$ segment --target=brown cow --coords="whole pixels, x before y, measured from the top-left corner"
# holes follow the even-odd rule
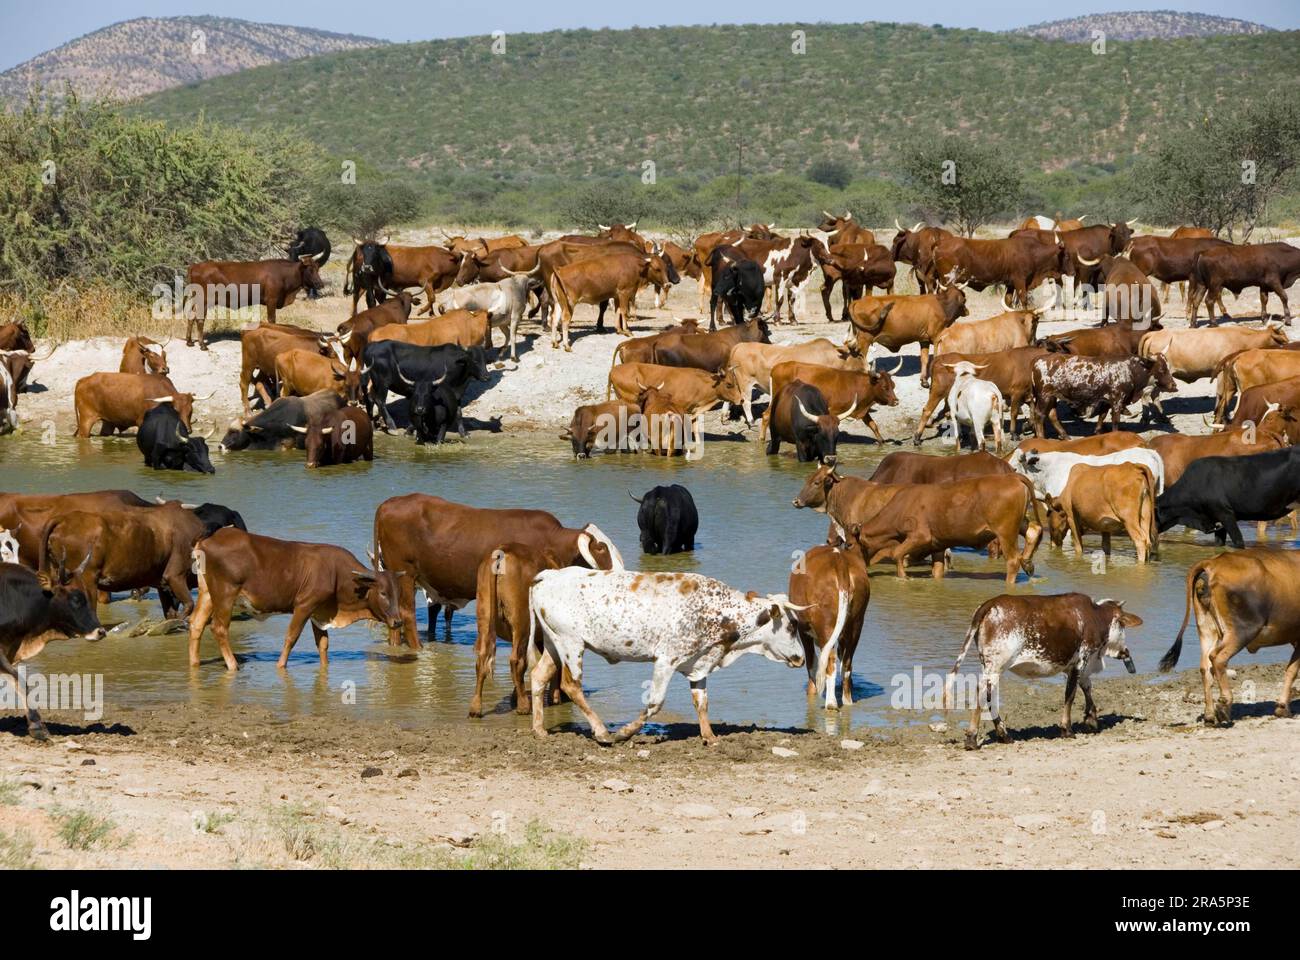
[[[1035,311],[1008,311],[983,320],[954,322],[939,334],[933,345],[935,356],[945,353],[970,354],[993,354],[1031,345],[1035,339],[1040,313]]]
[[[864,371],[867,365],[853,340],[842,346],[824,338],[818,338],[798,344],[776,344],[752,342],[739,343],[732,349],[726,365],[741,395],[746,422],[753,425],[752,393],[755,386],[764,394],[771,395],[771,370],[778,364],[789,360],[846,370]]]
[[[857,535],[871,563],[892,559],[899,579],[907,579],[907,564],[912,556],[930,556],[934,579],[942,578],[946,569],[941,555],[951,547],[982,547],[996,540],[1002,555],[1006,558],[1006,585],[1014,585],[1018,571],[1033,574],[1032,558],[1042,534],[1042,517],[1030,483],[1022,477],[1000,475],[977,477],[943,483],[909,485],[893,497],[875,516],[861,525]],[[1025,545],[1023,551],[1016,549],[1027,509],[1032,509],[1035,517],[1025,527]]]
[[[141,335],[126,339],[119,369],[120,373],[146,373],[166,376],[170,373],[164,348],[165,344],[161,344],[151,338]]]
[[[35,348],[34,342],[24,320],[0,323],[0,351],[24,351],[30,353],[34,352]]]
[[[878,443],[884,444],[883,436],[871,415],[872,407],[877,404],[895,407],[898,403],[891,374],[881,371],[858,372],[793,361],[786,361],[774,366],[771,376],[772,397],[778,396],[787,384],[797,380],[810,384],[818,389],[832,410],[849,410],[841,419],[859,418],[873,433]]]
[[[1279,381],[1300,375],[1300,352],[1287,349],[1249,349],[1225,358],[1217,376],[1215,422],[1223,422],[1233,398],[1252,387]]]
[[[340,359],[346,364],[354,360],[360,361],[372,333],[379,328],[392,324],[405,324],[409,319],[412,308],[421,302],[418,294],[413,295],[408,291],[402,291],[376,306],[361,312],[337,325],[335,340],[342,352]]]
[[[890,251],[892,259],[897,262],[911,263],[913,275],[917,282],[921,293],[933,292],[933,284],[929,282],[931,271],[931,255],[939,238],[952,235],[947,230],[937,227],[928,227],[920,221],[909,230],[901,226],[896,219],[895,224],[897,231],[891,243]]]
[[[537,267],[540,245],[528,245],[520,247],[500,249],[481,255],[471,251],[464,254],[453,285],[464,285],[475,282],[496,282],[517,273],[525,273],[533,270]]]
[[[691,415],[712,409],[722,402],[740,404],[741,398],[733,378],[725,373],[711,373],[690,368],[667,367],[649,363],[622,363],[611,368],[608,376],[607,399],[615,395],[623,401],[635,403],[641,391],[641,384],[664,385],[660,388],[666,393],[687,413]]]
[[[1141,338],[1138,355],[1146,359],[1163,353],[1175,379],[1190,383],[1202,378],[1214,376],[1226,358],[1235,353],[1246,350],[1284,347],[1289,341],[1281,324],[1269,323],[1263,329],[1223,328],[1165,330],[1147,333]]]
[[[683,332],[671,332],[660,335],[653,341],[651,362],[663,366],[694,368],[711,372],[727,369],[733,348],[742,343],[755,343],[770,344],[770,334],[766,318],[756,317],[748,322],[727,326],[717,331],[689,333]]]
[[[311,419],[307,426],[290,425],[293,431],[305,435],[306,468],[311,469],[324,466],[352,463],[358,460],[373,461],[373,426],[369,416],[364,409],[353,405],[330,411]]]
[[[19,544],[19,562],[34,570],[38,568],[40,548],[40,535],[47,522],[55,516],[76,511],[103,513],[121,506],[148,507],[149,502],[126,490],[110,490],[97,492],[50,495],[0,494],[0,529],[9,530]]]
[[[329,629],[343,628],[360,620],[376,620],[395,630],[400,624],[397,598],[403,574],[366,569],[349,551],[339,546],[279,540],[227,527],[200,541],[193,549],[193,561],[198,574],[198,599],[189,630],[189,666],[199,667],[199,642],[209,622],[228,671],[235,671],[238,664],[229,644],[229,625],[234,605],[241,597],[259,614],[292,613],[277,666],[282,671],[305,624],[310,621],[323,668],[328,664]]]
[[[692,252],[671,241],[666,241],[663,245],[662,254],[672,265],[679,277],[689,277],[693,279],[698,279],[700,275],[700,267],[693,257]],[[655,283],[654,287],[655,293],[655,309],[663,309],[666,302],[669,285]]]
[[[477,572],[482,560],[507,542],[518,542],[553,553],[564,566],[584,566],[594,569],[624,569],[623,561],[614,544],[592,523],[581,529],[567,529],[547,511],[520,509],[480,509],[420,493],[386,499],[377,509],[374,522],[374,540],[380,567],[403,575],[400,585],[400,628],[393,626],[389,641],[396,644],[401,634],[412,649],[419,649],[414,610],[416,586],[424,590],[429,602],[429,635],[435,634],[438,606],[446,605],[448,629],[452,612],[474,600],[477,594]]]
[[[1283,317],[1289,327],[1291,320],[1286,290],[1300,278],[1300,248],[1285,242],[1215,246],[1196,254],[1189,292],[1189,316],[1193,321],[1201,301],[1206,304],[1211,325],[1217,324],[1212,308],[1216,302],[1224,318],[1231,319],[1221,298],[1224,290],[1240,295],[1247,288],[1256,287],[1260,290],[1261,318],[1268,319],[1267,303],[1270,292],[1277,295],[1283,306]]]
[[[443,235],[446,241],[446,248],[456,255],[463,256],[472,253],[483,257],[498,250],[513,249],[527,246],[527,241],[518,235],[509,235],[492,238],[478,238],[472,239],[461,236],[453,236],[447,235],[444,230]]]
[[[1232,695],[1227,666],[1232,657],[1244,649],[1253,653],[1266,647],[1288,645],[1294,647],[1286,667],[1274,715],[1282,719],[1292,716],[1290,701],[1300,662],[1300,597],[1294,586],[1300,579],[1300,554],[1284,549],[1257,547],[1225,553],[1194,565],[1187,574],[1185,616],[1173,645],[1160,661],[1159,669],[1166,673],[1176,665],[1191,612],[1194,607],[1201,650],[1200,666],[1205,702],[1203,721],[1207,726],[1232,724]],[[1221,697],[1215,702],[1212,688],[1217,681]]]
[[[101,424],[100,436],[109,436],[118,431],[140,426],[148,410],[161,403],[173,404],[186,429],[190,431],[194,400],[193,394],[179,392],[167,377],[149,374],[96,373],[77,380],[74,390],[74,397],[77,427],[74,435],[79,438],[89,437],[96,423]]]
[[[1158,536],[1154,516],[1154,482],[1150,469],[1143,464],[1118,463],[1109,465],[1078,464],[1071,469],[1066,485],[1049,515],[1053,542],[1059,546],[1064,537],[1063,523],[1072,537],[1076,556],[1083,556],[1082,532],[1093,531],[1101,533],[1103,554],[1111,555],[1111,534],[1124,533],[1134,542],[1138,564],[1145,564],[1150,556],[1158,555]]]
[[[1122,660],[1130,673],[1137,672],[1124,637],[1126,628],[1142,625],[1142,619],[1123,610],[1121,601],[1105,600],[1098,602],[1079,592],[1042,597],[1001,595],[983,603],[976,612],[944,689],[944,707],[947,711],[958,670],[973,642],[977,647],[981,669],[971,720],[966,735],[966,750],[977,749],[982,711],[990,711],[996,736],[1005,744],[1012,739],[1001,717],[999,687],[1001,672],[1006,669],[1024,677],[1036,677],[1067,673],[1063,711],[1059,726],[1062,737],[1074,737],[1070,715],[1077,686],[1085,693],[1085,729],[1097,733],[1100,723],[1091,687],[1091,675],[1101,670],[1103,655]]]
[[[407,287],[418,287],[424,289],[425,307],[420,312],[427,315],[432,312],[435,295],[453,284],[459,273],[462,257],[456,253],[437,245],[419,246],[398,246],[382,240],[378,244],[387,252],[392,264],[391,274],[385,279],[378,281],[385,293],[393,294],[383,286],[386,281],[395,291]],[[347,267],[350,276],[355,276],[363,264],[362,242],[354,239],[354,250]],[[352,287],[353,301],[351,315],[355,316],[363,285],[358,283]]]
[[[1165,488],[1175,483],[1192,462],[1203,457],[1245,456],[1280,448],[1286,444],[1284,439],[1272,433],[1262,424],[1257,424],[1253,432],[1239,428],[1227,429],[1212,435],[1162,434],[1150,440],[1149,446],[1159,454],[1164,465]]]
[[[770,456],[779,453],[781,441],[793,443],[798,462],[834,462],[841,423],[851,415],[857,407],[856,399],[850,400],[842,411],[833,411],[820,389],[795,378],[775,393],[761,420],[760,439],[767,437],[766,453]]]
[[[1139,434],[1121,431],[1117,431],[1077,438],[1029,438],[1019,443],[1018,448],[1026,453],[1067,452],[1085,456],[1099,456],[1148,445]]]
[[[1048,355],[1049,351],[1041,347],[1025,346],[998,353],[984,354],[940,354],[931,366],[931,378],[928,397],[913,435],[913,443],[920,446],[922,433],[947,413],[947,398],[955,379],[954,365],[965,360],[980,368],[980,379],[990,381],[999,387],[1010,418],[1010,432],[1012,439],[1019,436],[1019,410],[1032,394],[1032,365],[1038,358]]]
[[[625,449],[633,427],[636,422],[631,418],[640,416],[641,410],[636,404],[620,400],[576,407],[568,429],[559,436],[571,442],[575,458],[589,458],[598,444],[604,449]]]
[[[652,363],[654,355],[654,346],[660,338],[672,333],[694,334],[699,333],[699,320],[689,317],[670,327],[653,334],[621,341],[616,347],[612,357],[611,366],[620,363],[637,362]]]
[[[38,571],[51,572],[61,565],[89,556],[77,578],[95,610],[100,592],[130,591],[157,588],[165,617],[174,618],[178,602],[186,618],[195,609],[190,593],[190,551],[205,531],[204,522],[175,500],[160,504],[144,506],[119,505],[109,510],[56,512],[47,520],[39,535]]]
[[[887,454],[879,463],[868,480],[883,484],[932,484],[980,476],[1007,475],[1015,472],[1003,459],[983,451],[946,456],[939,456],[903,451]]]
[[[552,274],[549,289],[551,296],[561,311],[560,323],[552,316],[552,347],[558,347],[562,338],[566,352],[571,350],[569,331],[574,308],[583,303],[598,305],[607,300],[614,300],[618,333],[631,337],[630,320],[633,301],[640,287],[649,283],[666,284],[673,282],[676,272],[657,250],[650,254],[609,253],[557,266]]]
[[[251,416],[249,388],[253,386],[265,406],[272,402],[272,393],[279,395],[279,388],[275,381],[276,360],[280,354],[296,349],[313,350],[323,355],[330,353],[329,343],[316,331],[294,326],[277,324],[260,326],[241,331],[241,361],[240,386],[244,418]]]
[[[1071,306],[1075,299],[1077,285],[1088,285],[1093,288],[1100,286],[1098,280],[1100,273],[1098,262],[1086,263],[1081,261],[1098,261],[1105,256],[1119,256],[1126,250],[1132,239],[1132,227],[1137,219],[1125,223],[1099,224],[1065,232],[1058,232],[1058,240],[1062,250],[1062,282],[1066,289],[1065,294],[1066,303]]]
[[[1089,259],[1081,255],[1076,258],[1078,263],[1088,269],[1097,268],[1101,278],[1101,322],[1103,326],[1113,320],[1131,326],[1148,326],[1162,315],[1162,306],[1153,284],[1148,276],[1124,256],[1104,256],[1094,259]]]
[[[937,294],[866,296],[854,301],[850,308],[850,319],[860,354],[866,357],[872,344],[877,343],[896,354],[905,344],[920,343],[921,385],[928,388],[930,347],[941,332],[958,318],[968,314],[965,294],[959,287],[941,287]]]
[[[862,630],[870,598],[870,584],[867,566],[858,543],[852,540],[842,546],[819,545],[803,553],[790,575],[787,593],[792,604],[806,608],[797,614],[797,624],[804,646],[808,680],[807,691],[810,698],[824,685],[826,709],[838,709],[835,678],[837,658],[842,668],[841,688],[844,705],[852,705],[852,661]]]
[[[1191,277],[1196,255],[1212,247],[1229,245],[1228,241],[1215,238],[1211,231],[1188,227],[1179,227],[1169,237],[1141,236],[1133,238],[1129,256],[1134,265],[1145,274],[1163,284],[1163,295],[1168,300],[1170,286],[1180,286],[1180,296],[1186,308],[1188,295],[1187,284]],[[1194,315],[1189,315],[1188,320],[1194,322]]]
[[[207,350],[204,327],[208,311],[218,306],[234,309],[260,305],[266,308],[266,323],[275,323],[276,311],[291,304],[300,289],[318,290],[322,287],[318,257],[307,254],[295,259],[276,259],[250,262],[228,261],[205,261],[191,265],[187,271],[186,346],[194,346],[193,329],[197,323],[199,348]],[[329,252],[322,252],[319,256],[322,260]]]
[[[853,530],[874,517],[901,491],[909,487],[910,483],[889,483],[869,481],[858,477],[839,474],[835,464],[820,464],[807,479],[792,504],[797,509],[807,508],[830,516],[831,524],[828,534],[828,543],[848,542]]]
[[[1153,330],[1161,329],[1158,322],[1153,322],[1150,326],[1136,328],[1126,324],[1109,324],[1103,328],[1083,328],[1052,335],[1043,339],[1043,345],[1052,352],[1106,359],[1125,359],[1137,355],[1141,340]]]
[[[641,385],[637,400],[641,416],[641,425],[646,441],[644,448],[653,454],[673,457],[679,452],[691,459],[691,447],[698,444],[701,439],[696,432],[696,425],[687,408],[660,384]]]
[[[496,640],[504,640],[511,645],[509,664],[513,688],[512,700],[516,714],[531,714],[531,689],[524,681],[527,659],[527,646],[531,632],[532,620],[529,605],[529,592],[534,578],[543,570],[562,568],[565,564],[550,549],[529,544],[510,542],[493,550],[479,563],[475,598],[477,627],[475,689],[467,714],[472,718],[483,717],[482,698],[484,683],[494,673]]]
[[[1024,307],[1029,306],[1029,292],[1049,279],[1059,281],[1062,276],[1062,250],[1055,244],[1042,243],[1038,238],[1021,235],[999,239],[973,239],[950,235],[934,237],[929,258],[927,282],[931,284],[962,284],[978,291],[994,285],[1004,285],[1013,295],[1013,300]]]
[[[346,366],[335,359],[323,356],[313,350],[293,349],[280,354],[276,358],[275,374],[279,387],[279,396],[306,396],[324,389],[332,390],[352,403],[360,401],[360,370],[356,362]]]
[[[490,350],[490,316],[486,311],[454,310],[429,320],[416,323],[391,323],[376,329],[369,335],[367,345],[389,340],[398,341],[420,346],[435,346],[453,344],[469,349],[480,345]]]
[[[1300,375],[1273,383],[1251,387],[1243,392],[1227,425],[1228,429],[1242,427],[1247,423],[1252,423],[1269,431],[1280,435],[1290,444],[1300,443],[1300,422],[1296,421],[1300,413]]]
[[[847,210],[843,216],[837,216],[823,209],[824,220],[815,228],[828,235],[827,246],[839,244],[857,244],[872,245],[876,243],[875,236],[872,231],[858,224],[853,218],[852,212]]]
[[[831,295],[836,284],[843,282],[841,319],[848,321],[849,304],[878,287],[887,295],[892,294],[896,277],[896,263],[888,248],[880,244],[838,243],[830,248],[820,260],[823,277],[821,292],[824,310],[828,322],[833,320],[830,304]]]

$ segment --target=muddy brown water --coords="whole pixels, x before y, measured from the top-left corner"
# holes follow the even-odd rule
[[[379,437],[376,462],[307,472],[300,453],[214,453],[215,476],[147,471],[132,439],[42,442],[36,433],[0,439],[0,491],[55,493],[124,487],[141,494],[220,503],[239,509],[251,530],[273,536],[338,543],[364,558],[376,506],[389,496],[419,491],[486,507],[525,506],[548,509],[571,527],[593,521],[613,538],[631,569],[699,571],[746,590],[785,591],[794,552],[825,541],[826,517],[790,505],[809,469],[788,456],[768,457],[756,442],[728,438],[711,415],[704,457],[693,463],[624,454],[577,462],[553,432],[519,435],[472,433],[469,443],[419,449],[403,438]],[[474,607],[456,613],[449,643],[439,622],[436,639],[417,653],[388,646],[380,630],[361,624],[333,633],[328,670],[323,670],[307,629],[282,674],[275,667],[288,617],[235,621],[231,636],[241,669],[229,676],[208,633],[200,670],[188,669],[185,634],[127,636],[131,624],[161,616],[153,594],[140,603],[122,599],[100,610],[103,621],[128,625],[105,641],[53,643],[32,665],[45,673],[103,673],[107,721],[115,707],[152,707],[186,701],[218,709],[247,703],[290,718],[329,713],[392,722],[413,729],[451,722],[514,726],[528,723],[511,713],[504,647],[484,700],[490,716],[474,722],[465,717],[474,677]],[[919,566],[912,580],[900,583],[889,566],[873,567],[871,603],[855,664],[855,706],[831,715],[810,707],[803,691],[806,674],[754,656],[742,658],[710,679],[710,713],[716,723],[833,730],[927,722],[937,715],[925,700],[915,703],[913,678],[949,670],[977,605],[1004,591],[1002,565],[972,551],[957,551],[953,573],[937,583]],[[1171,642],[1183,615],[1185,573],[1190,565],[1217,552],[1210,538],[1179,529],[1165,539],[1159,561],[1140,568],[1126,539],[1117,537],[1109,564],[1098,564],[1099,537],[1088,537],[1083,559],[1046,544],[1039,548],[1035,578],[1020,577],[1016,592],[1053,593],[1075,590],[1122,600],[1146,622],[1128,635],[1140,673],[1156,681],[1155,663]],[[668,557],[644,557],[638,546],[634,494],[673,481],[689,487],[700,511],[701,526],[694,553]],[[649,664],[609,665],[592,654],[584,678],[591,702],[608,724],[635,716],[650,678]],[[900,447],[853,443],[840,447],[843,471],[867,476],[882,455]],[[667,723],[694,720],[687,684],[675,678],[661,720]],[[551,724],[582,719],[567,704],[552,710]],[[1193,636],[1179,666],[1195,667],[1197,645]],[[1280,663],[1285,651],[1275,647],[1254,660]],[[1271,542],[1292,546],[1289,534],[1274,526]],[[424,606],[417,603],[421,631],[427,631]],[[933,442],[927,452],[946,453],[950,449]],[[1124,669],[1107,661],[1107,675]]]

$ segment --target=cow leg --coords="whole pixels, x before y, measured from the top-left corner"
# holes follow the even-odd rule
[[[9,677],[15,689],[20,707],[27,716],[28,728],[28,735],[34,740],[43,742],[50,740],[49,735],[36,709],[30,706],[27,697],[27,693],[16,669],[6,656],[0,650],[0,672]]]
[[[1054,403],[1048,413],[1048,417],[1061,439],[1068,439],[1068,434],[1060,421],[1059,414]]]
[[[549,649],[544,649],[530,670],[532,727],[535,736],[544,738],[548,735],[544,723],[544,709],[547,702],[547,688],[557,671],[557,665]]]
[[[1084,553],[1084,548],[1078,518],[1071,504],[1061,503],[1061,511],[1064,515],[1068,529],[1074,545],[1074,551],[1076,558],[1081,558]]]
[[[402,625],[400,631],[390,628],[389,643],[393,647],[399,644],[399,637],[404,640],[410,649],[419,649],[419,641],[414,608],[416,587],[414,573],[399,578],[399,609]]]
[[[1072,707],[1080,677],[1080,669],[1076,666],[1069,671],[1067,678],[1062,715],[1059,724],[1060,735],[1065,738],[1074,738],[1071,720]]]
[[[586,700],[581,685],[582,670],[581,651],[580,649],[575,660],[563,662],[560,680],[561,690],[584,715],[592,727],[594,740],[602,744],[607,745],[613,742],[604,724]],[[538,694],[536,683],[534,683],[534,699]]]
[[[200,666],[199,652],[200,640],[205,628],[212,618],[214,605],[211,593],[201,586],[197,606],[190,619],[189,640],[189,666],[196,667]]]
[[[316,646],[320,657],[321,667],[324,668],[328,666],[328,658],[329,636],[328,631],[320,628],[313,621],[311,625]]]
[[[287,666],[287,661],[291,650],[309,619],[313,608],[309,605],[300,604],[294,610],[286,632],[281,654],[277,662],[277,669],[284,670]]]
[[[1300,670],[1300,644],[1296,644],[1293,648],[1293,652],[1285,670],[1280,696],[1274,711],[1274,715],[1279,718],[1291,718],[1290,702],[1295,681]]]
[[[1097,706],[1093,696],[1091,678],[1087,670],[1082,669],[1079,676],[1079,684],[1085,695],[1085,711],[1084,728],[1091,733],[1098,733],[1100,728]]]
[[[1016,557],[1016,531],[1012,532],[1008,543],[1000,543],[1001,548],[1005,551],[1008,558],[1014,558],[1013,562],[1031,577],[1034,572],[1033,556],[1041,540],[1043,531],[1041,525],[1031,521],[1026,526],[1024,534],[1025,545],[1024,550]],[[1008,569],[1009,575],[1008,585],[1014,584],[1015,574],[1009,561]]]
[[[1102,550],[1104,555],[1109,558],[1111,554],[1111,534],[1104,532],[1101,534]]]
[[[1011,743],[1011,737],[1000,715],[999,703],[1000,697],[1000,673],[995,673],[985,670],[981,677],[981,683],[986,700],[986,706],[994,726],[994,733],[1002,743]]]
[[[833,281],[826,277],[823,283],[821,290],[821,296],[824,308],[825,316],[828,323],[834,322],[831,310],[831,294],[835,285]]]
[[[923,342],[920,347],[920,387],[928,389],[930,385],[929,368],[929,345]],[[865,358],[865,351],[863,355]]]
[[[698,681],[690,681],[692,698],[697,714],[701,737],[707,746],[712,746],[718,741],[710,724],[708,714],[708,708],[707,677]]]
[[[228,603],[222,598],[214,598],[215,610],[212,620],[213,635],[217,641],[220,652],[228,671],[233,672],[237,669],[237,663],[229,643],[229,626],[235,597],[231,596]],[[192,650],[196,656],[197,650],[196,641],[192,641]],[[197,666],[197,657],[191,662]]]
[[[862,616],[851,619],[847,627],[848,633],[841,635],[840,646],[841,680],[841,701],[846,706],[853,705],[851,673],[852,669],[852,660],[860,637],[865,610]]]
[[[511,651],[509,659],[509,666],[515,697],[515,713],[523,715],[531,713],[531,697],[529,689],[525,684],[525,675],[527,659],[528,623],[518,626],[512,624],[511,635]]]
[[[626,724],[613,734],[613,742],[625,741],[640,731],[646,721],[659,712],[666,697],[668,685],[674,671],[672,664],[665,660],[655,660],[650,689],[648,693],[646,705],[636,719]],[[595,717],[593,712],[590,716]]]
[[[604,332],[604,318],[610,300],[606,299],[600,301],[598,308],[598,317],[595,329],[597,333]],[[566,341],[567,343],[567,334]]]

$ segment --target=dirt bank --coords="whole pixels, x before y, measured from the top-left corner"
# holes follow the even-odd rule
[[[1017,742],[965,752],[960,743],[964,718],[950,717],[948,730],[904,724],[855,741],[810,730],[762,731],[720,727],[721,744],[706,749],[687,724],[613,748],[600,748],[583,733],[561,732],[540,743],[525,732],[467,722],[414,730],[320,717],[285,722],[257,710],[209,711],[186,704],[163,710],[107,710],[100,725],[51,713],[54,742],[44,747],[23,737],[20,719],[0,719],[0,856],[10,864],[50,867],[337,866],[448,865],[471,857],[476,864],[616,867],[830,866],[957,867],[1005,866],[1284,867],[1300,853],[1299,722],[1273,719],[1271,702],[1238,705],[1232,729],[1201,728],[1199,674],[1189,670],[1162,684],[1120,677],[1097,684],[1103,732],[1063,741],[1054,734],[1061,687],[1017,682],[1006,683],[1004,711]],[[1276,695],[1282,669],[1241,665],[1235,685],[1253,682],[1262,701]],[[808,725],[822,727],[821,710]]]

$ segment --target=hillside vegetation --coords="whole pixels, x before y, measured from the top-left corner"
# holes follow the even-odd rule
[[[1109,44],[1107,53],[1015,35],[888,24],[840,25],[823,24],[552,32],[508,37],[505,55],[493,55],[488,37],[387,46],[260,68],[153,96],[138,108],[149,115],[178,121],[199,115],[248,128],[297,129],[337,157],[434,178],[469,171],[516,179],[641,174],[644,160],[655,162],[657,178],[711,178],[735,170],[740,143],[744,172],[803,172],[810,162],[825,155],[846,163],[854,176],[892,174],[907,137],[957,132],[1010,151],[1027,167],[1046,171],[1122,165],[1169,130],[1193,125],[1207,112],[1231,109],[1264,90],[1294,87],[1300,75],[1296,33]],[[806,31],[806,54],[792,53],[792,30]]]
[[[250,22],[231,18],[199,16],[168,18],[140,18],[115,24],[64,44],[0,74],[0,100],[21,106],[32,87],[44,88],[51,97],[61,98],[66,82],[83,94],[109,93],[128,99],[258,66],[379,44],[378,40],[299,27]]]
[[[1272,28],[1249,21],[1204,14],[1165,10],[1104,13],[1088,15],[1036,24],[1009,32],[1051,40],[1092,43],[1095,31],[1102,31],[1108,40],[1166,39],[1241,34],[1259,34],[1271,32]]]

